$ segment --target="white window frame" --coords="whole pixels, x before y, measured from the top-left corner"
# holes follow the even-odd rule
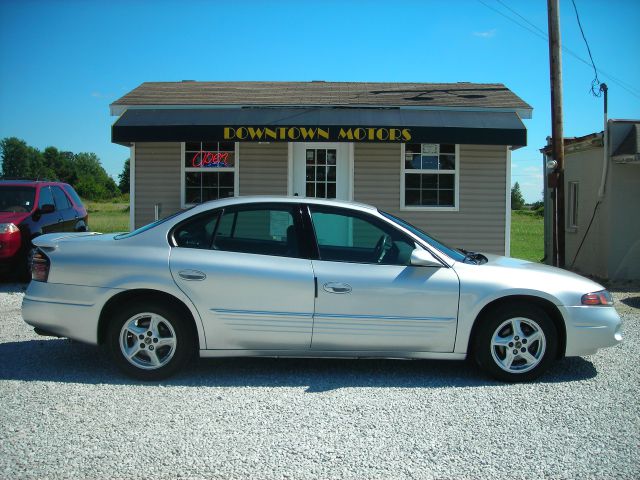
[[[566,217],[567,229],[570,231],[577,231],[578,227],[579,201],[579,181],[569,181],[567,185],[568,186],[568,190],[567,219]]]
[[[181,207],[183,209],[189,208],[198,205],[193,203],[185,203],[186,193],[186,172],[234,172],[234,197],[239,196],[239,142],[234,142],[234,167],[211,168],[207,167],[185,167],[185,163],[184,158],[186,150],[186,142],[181,142],[180,164],[181,166],[181,191],[180,195]]]
[[[455,212],[459,212],[459,185],[460,153],[460,148],[459,144],[455,144],[455,170],[444,170],[430,169],[426,170],[408,169],[405,168],[405,143],[401,143],[401,159],[400,200],[400,211],[424,211]],[[405,205],[405,173],[428,174],[447,174],[454,175],[454,206],[409,206]],[[409,142],[412,143],[419,143],[417,142]]]

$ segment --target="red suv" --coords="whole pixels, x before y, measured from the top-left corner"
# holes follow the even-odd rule
[[[31,239],[42,234],[69,231],[88,231],[88,215],[79,197],[70,185],[59,182],[35,181],[0,181],[0,273],[14,272],[28,279],[30,260],[33,248]]]

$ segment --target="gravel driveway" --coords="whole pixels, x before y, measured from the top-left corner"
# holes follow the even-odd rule
[[[122,377],[100,349],[65,340],[37,337],[20,318],[23,285],[0,285],[0,478],[377,478],[384,479],[407,478],[640,478],[640,470],[640,290],[615,292],[618,310],[625,320],[623,344],[590,357],[567,359],[559,363],[538,383],[509,385],[487,379],[469,363],[436,361],[225,359],[201,360],[183,373],[159,385],[145,384]]]

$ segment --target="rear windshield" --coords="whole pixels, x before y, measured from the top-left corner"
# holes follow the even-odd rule
[[[182,213],[187,210],[182,210],[168,216],[164,218],[148,224],[141,227],[133,231],[116,235],[113,239],[119,240],[129,238],[137,235],[153,228],[170,220],[178,215]]]
[[[0,212],[20,212],[27,213],[33,210],[35,195],[35,187],[17,186],[0,186]]]

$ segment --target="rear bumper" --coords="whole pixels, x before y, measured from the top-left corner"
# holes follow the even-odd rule
[[[60,284],[32,281],[27,289],[22,305],[22,315],[25,322],[30,325],[60,336],[71,338],[85,343],[98,344],[98,325],[100,313],[105,302],[117,291],[113,289]]]
[[[622,322],[614,307],[582,306],[573,307],[559,307],[565,319],[565,324],[567,332],[567,338],[565,356],[580,356],[594,354],[598,349],[618,345],[622,340]]]

